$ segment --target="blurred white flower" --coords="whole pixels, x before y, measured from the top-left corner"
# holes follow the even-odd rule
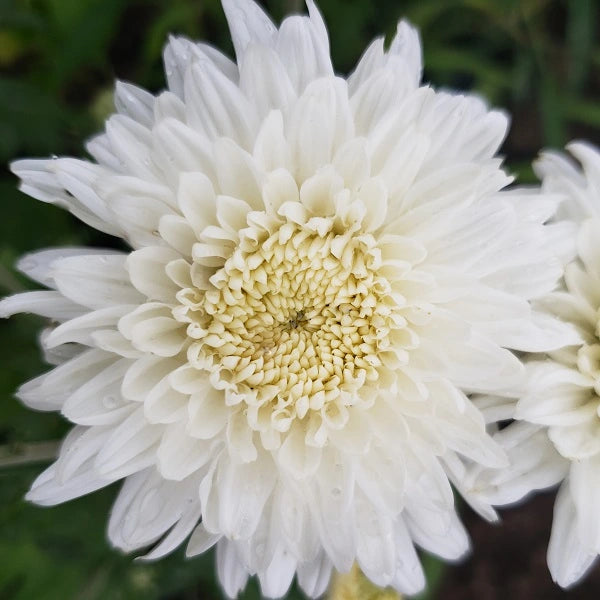
[[[64,207],[95,228],[127,240],[131,253],[72,248],[40,251],[24,258],[18,268],[51,290],[24,293],[2,301],[0,313],[33,312],[53,320],[41,341],[54,370],[22,386],[18,395],[29,407],[60,411],[76,425],[65,440],[58,461],[36,480],[28,497],[39,504],[56,504],[126,478],[109,521],[111,543],[128,551],[155,544],[147,557],[158,558],[182,543],[191,532],[187,553],[195,556],[217,543],[218,576],[231,597],[257,572],[265,597],[282,597],[295,574],[308,596],[319,596],[327,586],[332,568],[347,572],[355,560],[373,582],[413,594],[425,585],[414,543],[449,560],[468,550],[468,538],[456,515],[449,478],[460,490],[465,473],[462,458],[489,467],[503,466],[506,460],[466,393],[504,394],[521,384],[523,365],[508,349],[545,352],[563,345],[565,330],[556,320],[532,309],[529,300],[551,291],[562,274],[561,257],[568,250],[570,227],[547,225],[557,201],[534,190],[499,191],[511,182],[495,155],[508,127],[505,114],[488,110],[481,100],[420,87],[421,50],[417,32],[403,21],[387,51],[382,38],[373,41],[348,80],[334,75],[324,21],[310,0],[308,17],[290,16],[278,29],[251,0],[223,0],[238,64],[208,46],[171,38],[164,55],[169,89],[156,97],[127,83],[116,85],[116,114],[87,146],[96,163],[68,158],[17,161],[12,167],[27,194]]]
[[[562,287],[537,300],[537,306],[570,323],[579,340],[565,340],[565,346],[545,356],[533,356],[527,363],[528,380],[526,391],[516,405],[515,417],[521,421],[499,432],[495,438],[507,451],[511,460],[511,468],[496,471],[476,468],[471,475],[470,489],[475,490],[479,501],[500,505],[515,502],[533,490],[548,487],[562,482],[555,504],[553,526],[548,551],[548,564],[554,580],[564,588],[576,583],[586,572],[600,552],[600,520],[597,515],[600,502],[600,172],[600,151],[584,143],[572,143],[567,148],[583,167],[583,172],[568,158],[553,152],[544,153],[535,166],[545,192],[564,196],[557,217],[576,224],[577,256],[566,268]],[[504,399],[488,399],[479,402],[489,410],[503,412],[509,405]]]

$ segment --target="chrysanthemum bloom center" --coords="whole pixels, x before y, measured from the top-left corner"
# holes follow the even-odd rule
[[[294,418],[303,419],[309,411],[318,411],[329,425],[343,426],[347,418],[347,407],[354,402],[355,393],[364,383],[378,379],[379,349],[388,344],[390,309],[384,302],[390,285],[376,273],[381,263],[381,253],[372,234],[336,233],[331,226],[315,232],[289,221],[270,233],[266,231],[258,247],[252,228],[242,235],[240,245],[209,280],[211,290],[186,289],[179,294],[181,318],[189,323],[188,334],[197,340],[188,350],[191,365],[210,371],[213,384],[225,391],[226,403],[236,404],[244,400],[256,412],[254,420],[258,429],[271,426],[279,432],[287,432]]]

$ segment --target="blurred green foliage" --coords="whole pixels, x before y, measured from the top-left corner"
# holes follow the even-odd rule
[[[15,259],[23,252],[52,245],[115,245],[115,241],[76,222],[70,215],[20,194],[5,165],[15,157],[70,154],[82,155],[82,141],[100,127],[109,107],[114,78],[129,80],[155,91],[164,86],[161,62],[162,45],[170,32],[206,40],[231,54],[232,48],[219,0],[0,0],[0,148],[2,216],[0,223],[0,296],[31,286],[12,269]],[[338,71],[347,74],[373,36],[393,33],[397,19],[404,15],[420,28],[425,47],[425,79],[440,87],[474,90],[513,114],[513,127],[504,148],[510,167],[528,181],[532,176],[529,163],[541,146],[559,146],[578,136],[600,144],[600,3],[593,0],[321,0],[319,4],[329,25],[334,63]],[[0,469],[0,598],[22,600],[194,598],[208,600],[222,598],[215,580],[212,555],[184,562],[181,552],[156,564],[138,564],[108,548],[104,531],[115,489],[108,489],[57,508],[44,509],[27,505],[21,499],[43,464]],[[22,315],[0,324],[0,455],[19,455],[25,443],[60,439],[67,427],[59,416],[26,411],[12,396],[16,386],[44,369],[35,343],[42,321]],[[303,10],[299,0],[264,0],[264,4],[277,21],[289,12]],[[427,560],[431,583],[440,575],[439,563]],[[242,597],[247,600],[260,598],[254,581]],[[288,598],[302,598],[294,588]]]

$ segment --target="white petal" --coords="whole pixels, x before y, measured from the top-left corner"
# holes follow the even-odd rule
[[[569,481],[570,492],[576,509],[577,532],[582,548],[589,551],[593,550],[600,554],[600,524],[597,518],[597,508],[600,501],[600,484],[598,477],[600,470],[600,452],[585,460],[573,462],[570,472]]]
[[[297,569],[298,582],[303,591],[311,598],[316,598],[322,595],[328,587],[331,578],[332,570],[332,565],[326,554],[322,552],[312,561],[299,563]]]
[[[122,390],[124,396],[129,399],[139,402],[144,402],[147,396],[162,379],[166,377],[181,365],[178,361],[150,355],[145,355],[134,363],[130,368],[123,379]]]
[[[108,136],[104,133],[96,135],[87,141],[85,147],[89,154],[96,160],[98,164],[106,168],[115,173],[124,173],[126,167],[116,155],[113,152]]]
[[[154,302],[149,302],[140,306],[136,309],[119,320],[119,330],[132,344],[136,349],[146,352],[150,352],[162,357],[171,357],[176,355],[180,352],[187,341],[186,328],[184,324],[180,323],[173,318],[171,309],[166,305]]]
[[[279,548],[268,568],[258,574],[262,593],[265,597],[272,598],[279,598],[285,596],[292,582],[296,567],[297,562],[286,550]]]
[[[192,227],[197,235],[201,233],[204,228],[210,225],[217,225],[216,214],[216,197],[214,189],[210,180],[204,173],[182,173],[179,182],[178,197],[178,204],[185,217]]]
[[[253,462],[246,464],[236,464],[230,460],[222,464],[218,473],[218,480],[220,504],[219,513],[219,528],[228,538],[233,540],[248,539],[255,531],[262,516],[262,512],[275,484],[276,474],[270,457],[263,455]]]
[[[277,169],[284,169],[291,170],[292,166],[291,149],[285,136],[284,131],[284,123],[281,111],[276,110],[270,112],[263,122],[256,137],[253,153],[258,165],[265,171],[274,171]]]
[[[39,337],[41,349],[42,349],[44,362],[51,365],[57,366],[73,358],[85,350],[81,345],[74,343],[68,343],[52,348],[46,346],[46,340],[53,329],[51,326],[42,330]]]
[[[154,103],[154,122],[159,123],[164,120],[169,119],[174,119],[183,122],[185,121],[185,104],[178,95],[168,91],[164,91],[157,96]],[[165,167],[159,161],[158,165],[162,168],[164,173]]]
[[[223,0],[222,4],[229,26],[238,62],[242,62],[246,48],[251,42],[266,46],[271,46],[277,30],[275,26],[269,18],[256,3],[251,0]]]
[[[588,142],[582,141],[578,142],[572,142],[567,145],[569,152],[582,164],[584,173],[592,196],[596,197],[600,192],[600,149]]]
[[[286,111],[297,97],[295,91],[284,67],[276,52],[271,48],[254,44],[249,44],[240,64],[240,89],[253,103],[257,110],[257,114],[260,119],[264,118],[271,110],[276,109]]]
[[[194,501],[196,481],[192,479],[184,482],[165,481],[154,469],[145,469],[126,479],[112,510],[108,530],[109,540],[121,550],[130,551],[152,543],[158,539],[183,517],[187,519],[191,506],[193,510],[197,505]]]
[[[77,343],[90,346],[94,345],[93,334],[99,330],[110,329],[115,329],[119,319],[125,314],[136,308],[132,305],[118,305],[93,311],[72,319],[60,325],[51,331],[44,340],[45,347],[51,348],[68,343]]]
[[[407,21],[402,20],[398,24],[395,37],[393,39],[386,54],[389,63],[393,64],[391,59],[398,57],[406,66],[412,81],[411,81],[415,88],[419,85],[423,68],[422,61],[422,52],[420,38],[418,30],[410,25]]]
[[[345,186],[353,190],[357,188],[367,179],[370,174],[370,158],[367,147],[365,138],[354,138],[349,140],[338,148],[333,159],[333,164],[336,170],[343,178]]]
[[[65,247],[63,248],[53,248],[45,250],[40,250],[23,255],[16,264],[16,268],[30,278],[50,288],[55,288],[54,283],[51,265],[55,260],[72,256],[93,255],[91,254],[105,255],[117,252],[106,249],[99,249],[80,247]]]
[[[392,520],[387,514],[381,513],[367,502],[362,501],[358,494],[355,500],[357,543],[356,549],[358,565],[370,581],[381,587],[387,586],[391,581],[396,570],[395,544],[393,535]]]
[[[81,427],[77,426],[70,431],[65,438],[61,446],[60,454],[56,463],[56,479],[59,483],[63,484],[76,477],[78,473],[93,470],[91,463],[111,433],[110,427]]]
[[[163,57],[168,84],[170,89],[179,97],[184,98],[184,79],[186,71],[190,64],[198,60],[209,60],[229,78],[234,82],[237,78],[237,67],[231,60],[214,48],[205,44],[196,44],[183,37],[170,36],[169,41],[164,50]]]
[[[451,514],[446,526],[445,531],[439,532],[435,527],[430,529],[429,524],[436,521],[435,517],[428,522],[422,518],[416,519],[411,518],[410,512],[406,519],[411,536],[414,541],[429,552],[433,553],[447,560],[457,560],[463,557],[470,549],[470,542],[466,531],[461,523],[455,513]]]
[[[175,303],[175,294],[180,290],[166,274],[166,265],[170,262],[181,258],[179,253],[168,248],[156,246],[152,247],[146,247],[133,252],[127,257],[126,266],[131,282],[139,292],[149,299],[167,303]]]
[[[281,466],[294,477],[299,479],[307,477],[313,474],[319,467],[321,456],[321,449],[306,445],[306,433],[301,425],[297,424],[293,424],[285,439],[277,456]]]
[[[600,278],[600,251],[597,243],[600,233],[600,221],[594,219],[590,219],[582,223],[580,229],[577,240],[578,248],[578,254],[582,259],[588,272],[598,278]]]
[[[115,478],[107,478],[100,476],[91,469],[82,472],[65,483],[59,482],[56,477],[56,465],[52,465],[47,469],[35,480],[26,496],[26,500],[45,506],[52,506],[87,494],[107,486],[114,482]]]
[[[93,255],[75,256],[58,259],[52,263],[52,273],[58,289],[64,296],[77,303],[93,309],[100,309],[116,305],[139,304],[143,299],[142,295],[131,285],[125,266],[126,255],[115,254],[103,255],[91,254]]]
[[[157,467],[164,478],[180,481],[197,471],[206,464],[211,455],[211,443],[192,438],[185,432],[185,426],[180,423],[168,425],[163,435],[157,453]]]
[[[94,164],[79,160],[68,158],[60,158],[48,160],[22,160],[11,163],[11,170],[22,179],[21,191],[39,200],[65,207],[78,218],[84,222],[101,231],[114,235],[120,235],[121,229],[115,218],[108,209],[105,202],[99,197],[94,188],[96,182],[107,174],[105,169]]]
[[[174,214],[174,208],[176,204],[173,192],[168,188],[150,181],[126,176],[113,176],[105,178],[98,182],[97,186],[99,194],[103,197],[112,210],[119,218],[119,222],[126,232],[125,239],[134,247],[150,245],[155,245],[161,241],[158,230],[160,219],[164,214]]]
[[[298,94],[302,92],[310,82],[320,77],[333,76],[333,70],[329,53],[329,42],[321,23],[307,17],[293,16],[285,19],[281,25],[277,36],[276,49]]]
[[[94,331],[91,335],[92,341],[92,345],[98,348],[125,358],[137,359],[141,356],[141,352],[133,347],[130,341],[128,340],[118,331],[110,329]]]
[[[143,407],[140,407],[117,427],[116,427],[96,457],[95,465],[99,473],[106,476],[118,475],[123,477],[135,472],[155,462],[155,450],[163,430],[162,427],[149,424],[144,416]]]
[[[152,549],[153,550],[139,559],[145,560],[155,560],[163,557],[170,553],[180,546],[197,524],[201,516],[201,511],[199,503],[190,502],[190,507],[184,512],[179,520],[175,525],[158,545]]]
[[[416,89],[420,82],[422,71],[422,50],[418,31],[406,21],[399,21],[396,32],[388,50],[384,51],[384,38],[378,38],[370,45],[361,58],[355,70],[349,77],[349,84],[353,94],[374,72],[386,66],[390,72],[395,72],[396,79],[400,80],[405,79],[410,85],[410,89]]]
[[[17,395],[26,405],[38,410],[60,410],[68,396],[115,361],[116,357],[100,350],[92,349],[82,353],[52,370],[25,383],[18,390]]]
[[[219,391],[208,387],[203,391],[191,396],[189,406],[189,412],[188,433],[192,436],[201,439],[210,439],[216,436],[225,426],[229,412],[229,410],[224,401],[224,395]]]
[[[294,107],[289,122],[289,138],[292,149],[297,180],[302,181],[315,174],[319,167],[331,162],[334,151],[353,135],[353,125],[350,114],[345,81],[338,78],[324,78],[310,83]]]
[[[363,231],[370,232],[378,229],[386,220],[388,205],[388,196],[386,187],[381,179],[374,178],[366,181],[361,185],[359,192],[359,197],[363,202],[367,210],[362,226]]]
[[[199,524],[193,532],[186,549],[186,556],[191,557],[204,553],[217,543],[222,536],[221,534],[215,534],[207,532],[202,524]]]
[[[192,254],[192,248],[198,239],[193,229],[185,218],[174,215],[164,215],[159,222],[159,232],[162,238],[177,252],[181,255],[189,258]],[[166,268],[168,269],[168,263]]]
[[[165,376],[149,393],[144,400],[144,413],[148,421],[154,424],[158,423],[165,424],[178,422],[186,417],[189,396],[181,393],[173,389],[170,384],[169,376]]]
[[[228,448],[233,461],[246,463],[255,461],[257,457],[257,451],[253,441],[253,432],[249,425],[247,417],[243,413],[243,411],[239,411],[229,417],[226,434],[228,442]]]
[[[393,587],[401,593],[411,595],[418,593],[425,587],[425,576],[406,526],[402,517],[397,519],[394,530],[396,545],[397,567],[396,574],[392,583]]]
[[[134,85],[120,81],[117,81],[114,94],[115,106],[118,112],[127,116],[133,119],[145,127],[150,127],[153,122],[153,114],[154,96],[148,92]]]
[[[123,376],[131,364],[131,359],[121,359],[110,364],[103,370],[92,377],[67,398],[62,408],[62,412],[71,422],[89,426],[112,424],[124,419],[133,410],[133,406],[122,397],[120,388]]]
[[[257,128],[257,118],[254,108],[236,85],[227,78],[211,63],[206,60],[193,64],[186,73],[185,80],[185,96],[187,120],[192,127],[210,139],[214,140],[219,137],[228,137],[238,143],[244,148],[251,148],[253,138]]]
[[[564,482],[560,489],[555,502],[553,523],[547,556],[548,564],[553,580],[562,587],[567,588],[579,581],[589,569],[597,557],[597,552],[583,547],[578,537],[578,529],[575,524],[576,518],[575,507],[571,496],[568,482]]]
[[[216,168],[219,186],[222,194],[234,197],[247,203],[257,210],[262,210],[264,206],[261,195],[262,180],[263,174],[258,168],[252,156],[230,140],[222,139],[215,143],[214,150],[216,159]]]
[[[167,118],[156,125],[152,131],[153,154],[156,162],[162,166],[167,180],[176,191],[180,178],[188,172],[197,172],[202,173],[212,181],[216,181],[212,153],[211,143],[205,136],[175,118]]]
[[[506,469],[476,471],[465,478],[465,485],[477,496],[496,505],[511,504],[521,499],[534,490],[547,488],[556,485],[565,477],[569,463],[558,454],[549,440],[545,431],[538,427],[525,422],[517,422],[497,433],[494,437],[506,450],[511,464]]]
[[[34,291],[32,292],[24,292],[5,298],[0,301],[0,318],[6,318],[19,313],[30,313],[61,322],[78,317],[86,311],[82,306],[64,297],[61,293],[52,291]]]
[[[245,586],[248,578],[248,574],[237,554],[234,543],[221,538],[217,544],[217,571],[220,582],[226,594],[230,598],[236,598],[238,594]]]

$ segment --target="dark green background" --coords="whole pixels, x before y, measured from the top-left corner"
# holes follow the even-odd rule
[[[164,86],[160,54],[167,34],[173,32],[208,41],[231,54],[232,48],[219,0],[0,0],[0,270],[0,296],[31,287],[11,266],[22,252],[53,245],[84,244],[107,246],[118,243],[80,224],[64,211],[37,202],[19,193],[5,165],[14,158],[55,154],[83,155],[82,141],[100,128],[109,111],[114,78],[129,80],[157,92]],[[393,32],[398,17],[405,16],[420,27],[425,49],[425,80],[438,86],[477,91],[513,114],[513,127],[504,148],[509,167],[526,181],[533,180],[529,162],[542,146],[559,147],[571,139],[582,136],[600,145],[600,5],[595,0],[408,0],[402,1],[322,0],[319,4],[329,26],[334,64],[338,71],[347,74],[373,36]],[[0,466],[0,538],[0,598],[24,600],[196,598],[206,600],[222,598],[215,581],[212,555],[184,562],[181,552],[157,564],[138,564],[108,548],[104,531],[115,488],[54,508],[30,507],[20,499],[44,464],[5,466],[24,454],[45,448],[29,444],[60,439],[67,427],[59,416],[27,411],[11,396],[17,385],[43,370],[35,341],[42,321],[25,315],[0,323]],[[270,0],[263,2],[275,19],[302,8],[299,1]],[[242,598],[259,598],[254,581]],[[427,565],[433,580],[440,568],[430,560]],[[289,598],[301,598],[299,592],[291,591]]]

